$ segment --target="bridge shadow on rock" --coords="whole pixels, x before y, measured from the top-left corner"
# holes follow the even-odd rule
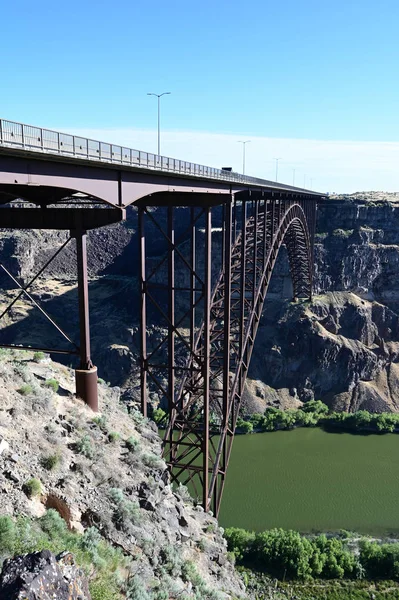
[[[128,377],[138,352],[136,333],[138,325],[137,318],[139,309],[137,283],[133,278],[108,276],[89,283],[90,324],[93,360],[98,368],[99,376],[114,385],[122,385]],[[34,348],[55,349],[72,351],[76,350],[30,301],[21,299],[11,310],[11,324],[0,329],[0,344],[24,345]],[[69,282],[52,281],[51,285],[47,282],[33,295],[40,305],[67,334],[69,338],[79,347],[79,320],[77,290],[76,284]],[[74,368],[78,366],[79,360],[77,354],[61,354],[49,351],[52,359]],[[68,291],[57,295],[53,295],[59,291],[61,286]],[[17,294],[16,290],[8,296],[12,299]]]

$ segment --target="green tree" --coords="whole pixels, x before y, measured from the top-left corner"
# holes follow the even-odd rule
[[[318,414],[323,415],[328,414],[329,410],[328,406],[321,401],[319,400],[311,400],[309,401],[304,403],[301,409],[305,412]]]

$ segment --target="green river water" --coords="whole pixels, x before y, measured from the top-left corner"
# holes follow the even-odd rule
[[[369,435],[359,435],[344,433],[327,433],[319,428],[299,428],[292,431],[283,431],[236,436],[233,447],[219,520],[222,527],[234,526],[257,531],[275,527],[290,528],[303,532],[348,530],[380,536],[387,534],[399,536],[399,434]]]

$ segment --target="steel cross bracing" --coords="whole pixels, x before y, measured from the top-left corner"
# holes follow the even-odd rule
[[[170,467],[173,480],[190,486],[195,495],[199,496],[205,509],[212,507],[216,515],[219,510],[240,404],[264,301],[277,255],[282,243],[286,245],[292,278],[294,298],[311,298],[315,202],[314,198],[284,198],[260,194],[252,199],[238,200],[232,196],[221,208],[201,207],[189,209],[190,215],[183,227],[179,216],[177,228],[172,205],[165,209],[166,215],[144,206],[139,209],[141,260],[141,372],[142,410],[146,414],[148,393],[156,393],[167,408],[167,419],[164,438],[164,457]],[[167,250],[159,257],[147,258],[145,227],[147,222],[163,238]],[[162,322],[156,332],[147,333],[147,310],[153,313],[148,322]],[[212,229],[212,218],[215,214],[217,227]]]

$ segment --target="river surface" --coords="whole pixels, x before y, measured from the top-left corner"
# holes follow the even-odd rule
[[[275,527],[290,528],[303,532],[348,530],[379,536],[387,534],[399,536],[399,434],[369,435],[359,435],[344,433],[327,433],[319,428],[299,428],[292,431],[283,431],[236,436],[233,447],[219,519],[221,526],[226,527],[234,526],[257,531]]]

